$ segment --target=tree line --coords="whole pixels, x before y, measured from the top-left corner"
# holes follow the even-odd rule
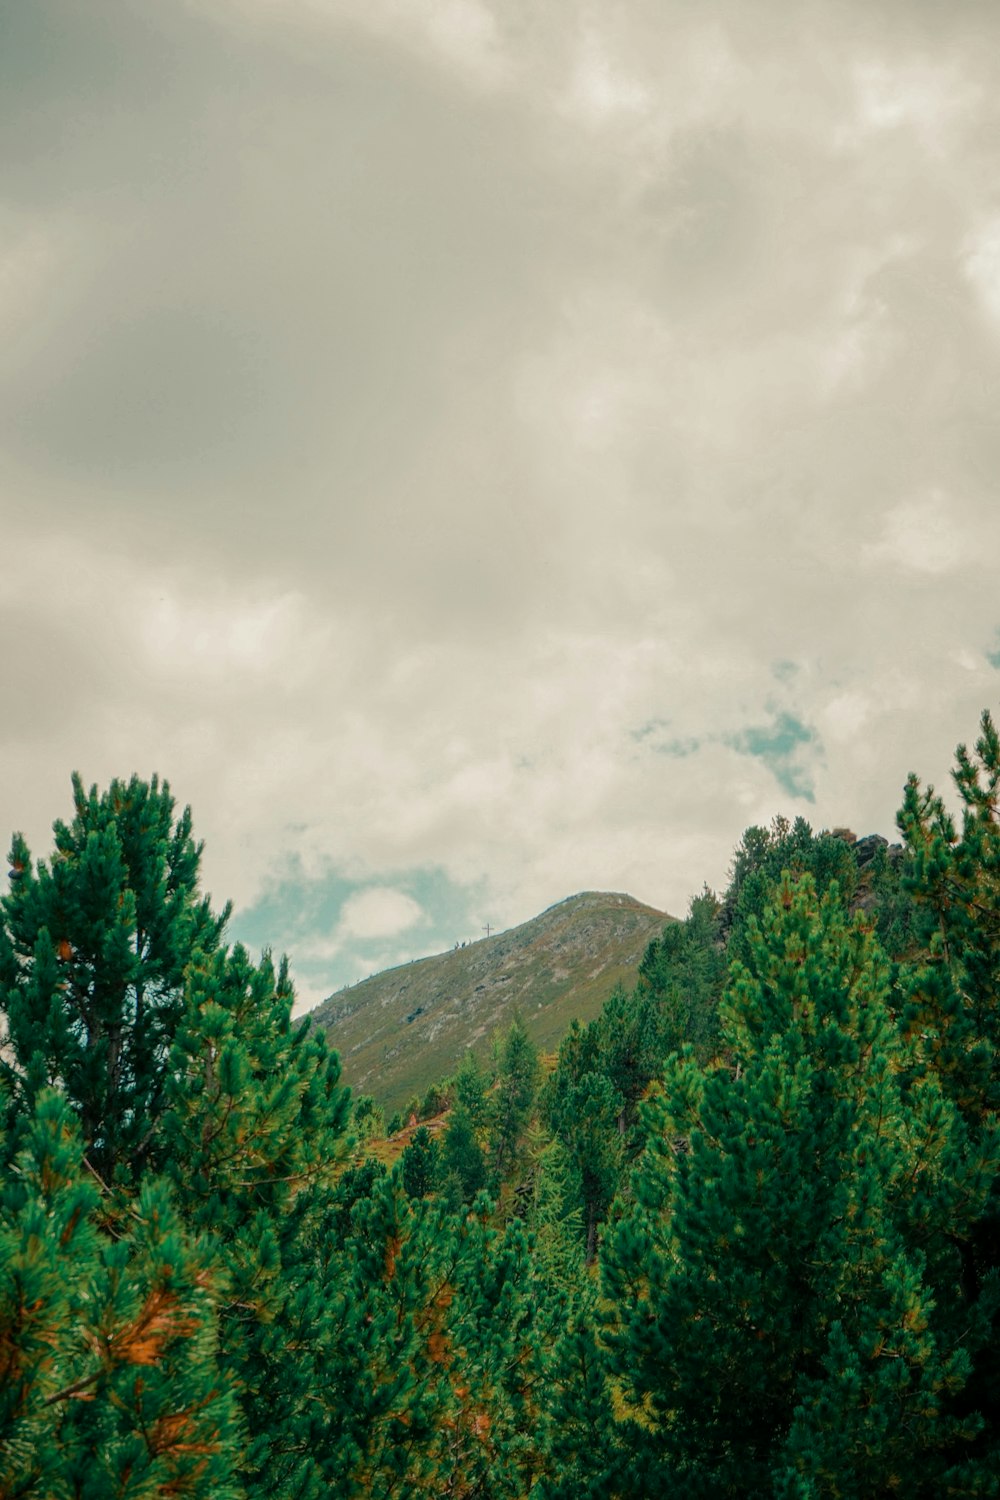
[[[632,990],[617,989],[590,1025],[574,1024],[544,1067],[520,1022],[434,1092],[443,1130],[418,1129],[392,1166],[374,1101],[352,1099],[322,1033],[293,1017],[288,965],[227,942],[228,908],[216,913],[199,889],[200,846],[165,782],[132,778],[99,791],[74,778],[72,818],[55,823],[52,856],[38,861],[15,835],[0,927],[0,1500],[145,1500],[168,1495],[240,1500],[344,1497],[759,1497],[984,1496],[1000,1493],[1000,1141],[997,1134],[1000,953],[1000,738],[986,713],[973,751],[958,747],[954,777],[960,816],[913,776],[905,785],[896,848],[781,820],[743,834],[723,894],[704,890],[647,950]]]

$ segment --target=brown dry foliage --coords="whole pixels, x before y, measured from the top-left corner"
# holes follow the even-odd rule
[[[198,1329],[198,1320],[180,1311],[178,1295],[166,1287],[158,1287],[149,1293],[139,1315],[107,1340],[106,1351],[114,1363],[151,1366],[159,1362],[166,1348],[177,1339],[189,1337]]]

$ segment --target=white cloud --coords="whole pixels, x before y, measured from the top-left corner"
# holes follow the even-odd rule
[[[905,129],[912,131],[926,151],[935,156],[945,155],[957,126],[964,121],[979,102],[979,91],[976,85],[953,59],[935,60],[918,56],[890,62],[869,58],[853,67],[856,112],[851,126],[842,133],[842,139],[858,144],[871,135]]]
[[[361,939],[385,938],[397,935],[415,926],[423,916],[422,908],[411,896],[390,887],[372,887],[349,897],[342,908],[339,929],[343,936]]]
[[[164,675],[233,686],[234,680],[249,676],[262,680],[271,679],[284,688],[311,675],[329,650],[329,626],[315,620],[301,595],[286,594],[270,599],[240,597],[240,590],[231,588],[207,602],[189,585],[184,594],[165,582],[158,597],[143,600],[137,634],[145,649],[152,669]]]
[[[876,543],[864,545],[863,558],[870,565],[887,565],[918,575],[937,576],[953,572],[976,556],[977,540],[973,529],[966,518],[965,507],[947,495],[936,493],[906,500],[893,507],[883,519],[881,539]]]
[[[496,18],[491,8],[481,0],[185,0],[191,8],[237,26],[266,26],[276,39],[295,40],[301,32],[313,33],[321,42],[350,26],[373,34],[386,44],[410,49],[448,69],[468,83],[492,89],[505,79],[508,67]]]
[[[860,394],[870,382],[884,371],[892,358],[900,351],[901,338],[893,323],[892,312],[878,284],[885,271],[919,254],[920,246],[915,238],[893,233],[882,244],[858,246],[849,257],[843,290],[838,295],[832,336],[821,349],[821,387],[825,396],[833,398]]]
[[[498,46],[498,28],[493,14],[489,8],[477,0],[432,0],[423,7],[424,20],[431,43],[447,58],[487,76],[494,76],[499,69]],[[410,7],[396,5],[393,9],[397,21]]]
[[[9,99],[0,96],[6,158],[18,168],[0,265],[0,320],[20,331],[0,352],[0,498],[4,556],[0,821],[43,849],[76,765],[89,780],[158,768],[194,810],[210,890],[246,906],[292,868],[308,883],[336,874],[368,894],[343,917],[383,953],[426,932],[404,876],[432,867],[484,896],[483,920],[514,922],[583,886],[619,888],[677,912],[703,880],[722,883],[734,840],[789,802],[765,760],[731,746],[779,714],[813,728],[814,821],[885,830],[910,765],[937,779],[997,687],[985,654],[995,639],[997,347],[969,314],[970,287],[990,320],[1000,319],[1000,233],[991,205],[997,170],[998,16],[972,35],[951,12],[819,4],[802,24],[740,6],[537,4],[465,0],[193,0],[140,27],[129,8],[102,7],[91,46],[117,66],[94,76],[64,48],[64,70],[31,76],[33,132],[16,134]],[[318,964],[347,950],[335,919],[293,935]]]
[[[863,732],[872,715],[872,705],[866,694],[856,691],[849,691],[835,696],[822,707],[820,721],[824,735],[840,744],[850,744]]]
[[[636,118],[646,113],[650,102],[649,92],[641,81],[611,59],[605,45],[605,41],[588,28],[579,39],[571,81],[562,105],[566,113],[590,126],[601,126],[612,120]]]
[[[1000,327],[1000,214],[986,220],[967,236],[961,250],[961,264],[965,275],[991,320]]]

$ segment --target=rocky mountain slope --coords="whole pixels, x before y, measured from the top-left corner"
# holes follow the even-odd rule
[[[313,1022],[323,1028],[342,1059],[344,1080],[357,1092],[371,1093],[390,1111],[451,1073],[469,1048],[485,1056],[493,1030],[506,1027],[517,1010],[540,1049],[554,1049],[573,1018],[593,1019],[617,983],[632,985],[645,948],[671,918],[625,894],[585,892],[562,901],[529,922],[452,951],[391,969],[334,994],[312,1012]]]

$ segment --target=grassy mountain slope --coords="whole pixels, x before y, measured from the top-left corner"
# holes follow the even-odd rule
[[[494,1028],[507,1026],[518,1009],[534,1041],[543,1051],[555,1047],[573,1018],[592,1020],[617,983],[632,984],[646,946],[671,918],[623,894],[585,892],[566,899],[525,924],[446,953],[388,970],[332,995],[312,1012],[312,1020],[325,1030],[342,1059],[344,1080],[356,1091],[373,1094],[390,1112],[454,1071],[464,1053],[471,1048],[484,1055]]]

